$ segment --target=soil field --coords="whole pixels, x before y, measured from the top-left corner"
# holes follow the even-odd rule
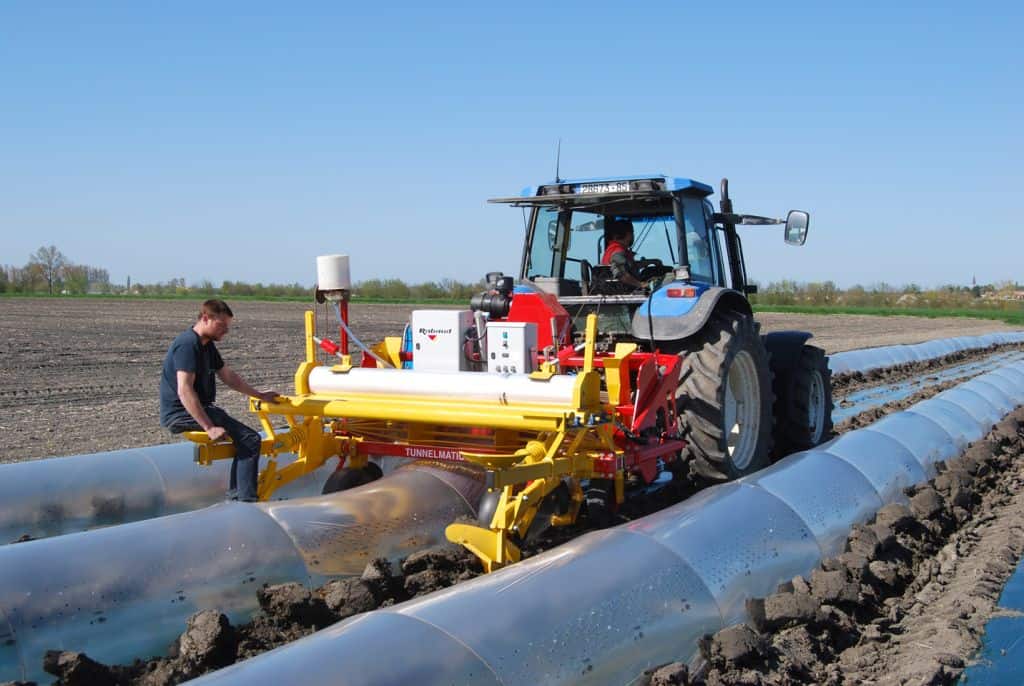
[[[4,333],[0,348],[0,462],[104,451],[178,440],[159,427],[157,386],[163,357],[172,338],[192,324],[199,301],[0,298],[0,329]],[[303,355],[303,313],[309,306],[303,303],[240,301],[232,304],[235,316],[230,335],[218,346],[228,364],[257,386],[290,393],[294,373]],[[798,328],[815,333],[815,343],[830,353],[855,348],[901,343],[915,343],[934,338],[978,334],[1014,328],[990,320],[762,313],[758,317],[764,332]],[[412,310],[423,306],[399,305],[352,305],[350,312],[353,331],[366,343],[375,343],[386,335],[398,335]],[[247,413],[246,399],[223,387],[217,402],[239,417]],[[327,322],[326,311],[319,307],[319,321]]]

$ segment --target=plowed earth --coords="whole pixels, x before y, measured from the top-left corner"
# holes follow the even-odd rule
[[[164,443],[174,439],[159,427],[157,389],[162,359],[171,339],[192,324],[199,303],[188,301],[144,300],[0,298],[0,462],[36,459]],[[256,386],[290,393],[294,372],[303,355],[303,303],[238,301],[232,304],[235,316],[231,332],[219,346],[226,362]],[[832,315],[797,315],[765,313],[758,316],[763,332],[800,328],[815,333],[814,343],[829,352],[896,343],[915,343],[934,338],[978,334],[1011,329],[1001,323],[986,320]],[[350,318],[354,332],[367,343],[374,343],[387,335],[400,335],[413,305],[352,305]],[[247,413],[246,399],[223,388],[217,402],[239,417]],[[321,307],[317,321],[331,321]],[[323,333],[334,339],[338,337],[324,328]]]
[[[1007,424],[976,463],[952,468],[978,476],[979,465],[1002,451],[1008,464],[986,464],[992,476],[1006,471],[1006,480],[978,479],[969,509],[960,508],[962,492],[949,493],[939,484],[932,484],[948,509],[932,517],[914,509],[926,541],[898,540],[906,551],[897,570],[901,579],[887,595],[874,586],[874,576],[859,576],[846,560],[828,562],[813,578],[785,586],[782,597],[760,601],[777,613],[749,627],[734,627],[706,640],[707,670],[692,676],[678,662],[647,674],[648,683],[950,683],[958,674],[1020,550],[1020,542],[997,540],[972,552],[990,560],[998,550],[1001,568],[957,647],[942,655],[929,651],[907,654],[916,642],[900,640],[910,622],[944,622],[964,609],[955,597],[930,620],[917,593],[926,585],[955,592],[953,580],[932,570],[948,567],[944,554],[960,527],[971,540],[980,533],[970,522],[989,522],[1007,503],[1006,492],[1019,492],[1019,471],[1009,469],[1021,447],[1015,424]],[[165,442],[172,439],[157,426],[156,385],[165,346],[174,335],[190,325],[195,304],[172,301],[0,300],[0,319],[8,333],[0,373],[0,461],[20,460]],[[168,657],[110,669],[80,654],[54,652],[47,657],[47,669],[61,683],[174,684],[299,637],[344,617],[443,587],[479,573],[478,565],[461,551],[415,555],[393,568],[378,562],[369,566],[362,579],[336,581],[312,592],[294,584],[260,590],[261,613],[249,624],[232,628],[216,610],[194,615]],[[242,303],[238,303],[233,333],[220,347],[227,361],[255,384],[287,392],[301,352],[303,305],[295,303]],[[761,315],[762,331],[801,329],[816,332],[815,342],[830,352],[873,345],[916,342],[939,337],[979,334],[1009,328],[990,321],[780,315]],[[412,307],[406,306],[352,307],[354,330],[368,342],[399,333]],[[640,516],[685,497],[701,485],[680,483],[619,512],[622,519]],[[852,428],[938,391],[943,386],[857,417],[838,430]],[[822,596],[818,584],[840,582],[848,607]],[[544,535],[530,555],[581,532],[575,529]],[[231,411],[244,416],[245,401],[228,390],[221,402]],[[807,618],[784,605],[802,592]],[[850,379],[854,387],[893,379]],[[839,631],[850,635],[846,643],[826,640]],[[963,569],[964,576],[975,579],[973,570]],[[907,377],[923,371],[906,369]]]

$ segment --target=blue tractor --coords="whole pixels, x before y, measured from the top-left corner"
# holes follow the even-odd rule
[[[597,313],[600,344],[611,350],[619,342],[635,342],[641,349],[681,355],[682,367],[676,398],[681,429],[689,444],[685,462],[692,474],[722,482],[756,471],[776,457],[818,445],[832,433],[831,375],[823,349],[806,344],[812,334],[792,330],[761,335],[747,296],[757,290],[748,280],[738,225],[785,225],[784,242],[798,246],[805,242],[809,225],[809,213],[791,210],[785,220],[734,213],[726,179],[722,179],[719,212],[709,200],[714,188],[693,180],[657,174],[625,177],[563,180],[525,189],[519,196],[490,200],[527,209],[525,244],[516,292],[539,291],[555,295],[582,331],[587,314]],[[609,245],[625,227],[632,229],[631,279],[609,259]]]

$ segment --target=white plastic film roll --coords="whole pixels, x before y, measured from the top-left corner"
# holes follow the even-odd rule
[[[350,290],[349,256],[344,254],[335,254],[333,255],[324,255],[316,257],[317,269],[317,281],[318,287],[321,291]]]

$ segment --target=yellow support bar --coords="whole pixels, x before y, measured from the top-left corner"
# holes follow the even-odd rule
[[[537,432],[556,431],[573,409],[565,406],[522,404],[498,405],[483,405],[478,401],[431,398],[419,398],[396,395],[349,394],[342,398],[313,395],[285,397],[276,402],[260,403],[260,410],[273,414],[356,419],[372,419],[430,424],[479,427]],[[582,396],[586,402],[593,403],[594,388],[600,382],[596,377],[588,380]]]
[[[585,337],[584,362],[583,371],[588,372],[592,371],[593,367],[597,327],[597,315],[592,313],[587,316],[585,328]]]
[[[631,391],[629,378],[627,361],[630,355],[637,350],[637,345],[633,343],[617,343],[614,356],[604,360],[605,374],[605,382],[608,392],[609,402],[613,405],[620,405],[627,402]]]
[[[296,395],[304,395],[310,393],[309,384],[309,376],[313,368],[317,365],[316,354],[316,346],[313,338],[315,334],[315,316],[313,311],[307,310],[304,317],[305,331],[305,349],[306,359],[298,368],[294,377],[295,391]]]

